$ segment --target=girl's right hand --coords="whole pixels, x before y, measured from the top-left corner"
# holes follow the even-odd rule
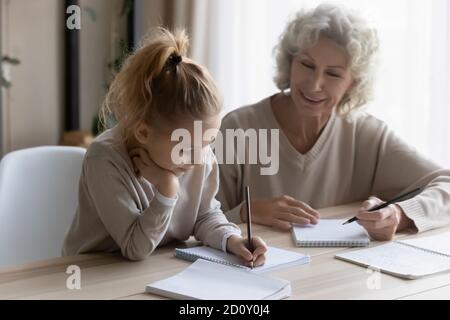
[[[130,151],[130,156],[133,162],[136,175],[139,177],[143,177],[154,185],[161,194],[167,197],[171,198],[175,197],[179,188],[179,181],[177,176],[171,171],[162,168],[155,163],[150,157],[145,149],[141,148],[137,148]]]
[[[291,229],[291,223],[302,224],[300,225],[314,224],[318,224],[319,212],[310,207],[309,205],[303,202],[286,195],[277,198],[251,200],[252,214],[252,222],[277,228],[283,230],[287,230]],[[240,213],[242,221],[246,221],[246,207],[244,203],[241,209]]]

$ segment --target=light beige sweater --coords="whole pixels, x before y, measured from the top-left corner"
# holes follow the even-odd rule
[[[261,165],[238,164],[220,164],[221,184],[218,197],[227,216],[233,222],[241,222],[239,214],[244,198],[244,185],[250,186],[253,199],[262,198],[270,198],[286,194],[304,202],[317,209],[363,200],[374,194],[384,200],[419,186],[426,186],[425,190],[419,195],[409,200],[399,203],[406,215],[414,221],[418,231],[424,231],[450,223],[450,170],[445,170],[421,155],[401,140],[380,120],[366,113],[361,113],[351,121],[333,114],[313,147],[305,154],[299,153],[290,143],[286,136],[279,130],[279,172],[272,176],[260,174]],[[266,98],[258,103],[238,109],[230,113],[223,119],[221,130],[225,138],[225,130],[239,128],[246,130],[250,128],[261,129],[280,129],[279,125],[271,109],[270,98]]]
[[[109,252],[120,251],[123,256],[132,260],[141,260],[151,254],[157,246],[165,244],[172,240],[186,240],[192,235],[205,244],[225,251],[227,238],[233,234],[240,234],[240,230],[235,224],[229,223],[220,208],[220,204],[215,198],[219,185],[219,176],[218,167],[211,149],[210,161],[204,165],[198,166],[180,177],[180,188],[176,198],[168,198],[159,193],[150,182],[143,178],[137,179],[134,173],[133,166],[122,140],[118,127],[114,127],[97,137],[90,146],[83,162],[82,172],[79,184],[79,204],[72,224],[65,238],[62,252],[64,256],[90,252]]]

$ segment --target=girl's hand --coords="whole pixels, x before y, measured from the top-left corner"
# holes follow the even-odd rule
[[[267,251],[267,247],[264,241],[259,237],[253,237],[252,241],[254,248],[253,253],[248,250],[247,245],[247,239],[242,237],[238,235],[233,235],[228,238],[227,243],[227,251],[232,253],[242,258],[247,266],[252,266],[252,262],[254,267],[263,265],[265,262],[265,252]]]
[[[406,216],[400,206],[393,204],[380,210],[368,212],[367,210],[385,202],[376,197],[369,197],[369,199],[363,202],[356,216],[358,219],[358,223],[366,229],[372,239],[382,241],[388,241],[392,240],[396,232],[412,226],[415,224]]]
[[[286,195],[276,198],[256,200],[251,200],[252,212],[252,221],[256,223],[278,228],[282,230],[287,230],[291,229],[291,223],[294,223],[302,225],[313,224],[318,224],[319,212],[310,207],[309,205],[303,202]],[[246,221],[245,212],[245,205],[243,205],[240,212],[242,220]]]
[[[143,177],[152,183],[162,195],[172,198],[176,196],[179,186],[179,181],[177,176],[172,172],[168,170],[162,168],[157,165],[150,157],[145,149],[141,148],[137,148],[130,151],[130,156],[133,162],[136,175],[139,177]]]

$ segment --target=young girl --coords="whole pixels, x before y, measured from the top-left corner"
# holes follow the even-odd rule
[[[175,34],[159,27],[126,61],[114,80],[107,95],[102,111],[103,118],[112,114],[117,121],[117,125],[98,136],[89,147],[84,160],[79,187],[79,202],[76,214],[64,242],[63,256],[96,251],[111,252],[120,250],[122,255],[131,260],[143,260],[159,246],[173,240],[187,240],[192,234],[205,244],[240,256],[246,264],[264,264],[266,247],[260,238],[254,237],[254,252],[247,251],[245,239],[240,236],[240,229],[225,218],[215,197],[219,186],[218,167],[208,141],[194,142],[194,148],[184,148],[175,160],[172,150],[178,142],[171,140],[171,133],[178,128],[187,129],[194,139],[194,121],[202,120],[202,131],[220,128],[220,101],[216,87],[207,70],[185,56],[189,39],[183,31]],[[196,154],[206,161],[199,164],[187,163],[186,158]]]

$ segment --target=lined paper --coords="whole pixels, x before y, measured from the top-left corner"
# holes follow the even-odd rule
[[[184,259],[191,261],[194,261],[200,258],[222,264],[231,265],[237,267],[256,273],[262,273],[276,270],[282,268],[309,263],[310,259],[308,255],[273,247],[268,246],[268,249],[266,253],[266,261],[264,265],[251,269],[243,265],[243,261],[238,256],[205,246],[182,249],[177,248],[175,251],[175,256]]]
[[[179,273],[171,277],[153,283],[146,286],[146,292],[178,299],[199,299],[218,300],[281,299],[289,297],[291,293],[290,281],[260,275],[236,268],[212,262],[202,259],[198,259],[186,269]]]
[[[369,245],[370,241],[368,234],[362,226],[355,222],[344,225],[342,223],[346,221],[346,219],[320,219],[317,225],[312,225],[302,226],[294,224],[292,230],[293,239],[297,246],[365,246]]]

